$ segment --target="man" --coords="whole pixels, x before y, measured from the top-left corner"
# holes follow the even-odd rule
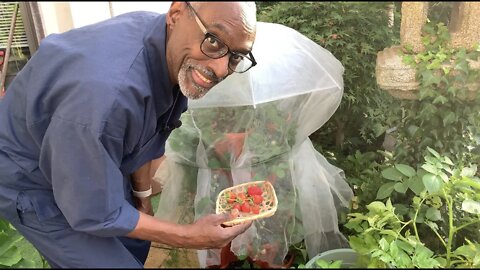
[[[191,224],[175,224],[158,220],[151,216],[149,205],[151,161],[163,155],[165,142],[172,129],[179,126],[179,115],[186,110],[187,98],[198,99],[223,79],[234,72],[244,72],[256,64],[251,52],[255,37],[256,11],[253,3],[228,2],[198,3],[173,2],[167,14],[160,15],[147,12],[134,12],[44,39],[39,49],[11,84],[0,104],[0,215],[11,222],[39,251],[53,267],[143,267],[151,240],[177,247],[200,249],[223,247],[249,227],[251,223],[228,227],[220,226],[230,218],[223,215],[210,215]]]

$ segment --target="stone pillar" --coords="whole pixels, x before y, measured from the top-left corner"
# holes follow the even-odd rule
[[[416,70],[410,66],[403,63],[402,46],[393,46],[395,47],[386,48],[377,54],[376,67],[376,77],[377,83],[381,89],[388,91],[393,96],[400,99],[408,99],[410,100],[417,99],[416,90],[420,84],[416,80]]]
[[[422,28],[426,22],[428,13],[428,2],[402,2],[402,12],[400,37],[401,45],[385,49],[377,54],[376,73],[377,83],[381,89],[388,91],[392,96],[401,99],[416,99],[419,84],[415,79],[416,69],[408,65],[404,64],[402,60],[403,56],[402,47],[411,46],[415,54],[425,50],[421,40]],[[469,50],[475,49],[474,46],[480,44],[480,2],[456,2],[454,5],[449,29],[451,36],[451,45],[456,48],[465,48]],[[465,85],[471,92],[472,97],[480,87],[480,83],[476,82]],[[480,59],[468,61],[471,69],[480,69]]]
[[[459,2],[454,4],[454,11],[452,15],[451,22],[449,26],[451,37],[451,45],[456,48],[464,47],[468,50],[474,49],[474,46],[480,44],[480,2]]]
[[[422,26],[426,23],[428,12],[428,2],[402,2],[401,20],[400,35],[401,44],[403,47],[408,46],[412,46],[414,52],[418,52],[423,51],[424,47],[421,41]]]

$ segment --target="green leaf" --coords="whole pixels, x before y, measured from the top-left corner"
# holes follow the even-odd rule
[[[372,202],[366,206],[369,211],[376,212],[382,212],[384,211],[386,207],[384,203],[379,201],[376,201]]]
[[[445,156],[444,159],[444,163],[448,164],[449,165],[454,166],[454,164],[449,157]]]
[[[462,202],[462,206],[461,209],[466,212],[474,214],[480,214],[480,204],[479,202],[467,199]]]
[[[438,227],[437,223],[431,221],[428,221],[424,223],[432,229],[432,230],[437,231],[438,231]]]
[[[395,184],[398,184],[394,182],[390,182],[385,184],[384,184],[378,189],[376,199],[383,199],[389,196],[390,196],[394,189]]]
[[[449,112],[443,119],[443,125],[444,127],[448,127],[451,123],[455,122],[456,118],[456,116],[454,112]],[[452,163],[451,165],[453,165]]]
[[[445,182],[448,182],[449,178],[444,172],[439,172],[438,176]]]
[[[439,104],[444,104],[448,102],[448,99],[445,97],[440,95],[438,96],[433,100],[432,104],[436,104],[441,103]]]
[[[41,266],[37,266],[34,261],[23,258],[18,262],[18,263],[13,266],[16,268],[42,268]],[[42,267],[45,268],[47,267]]]
[[[3,253],[8,252],[9,249],[14,247],[15,243],[21,240],[22,238],[23,237],[14,230],[7,230],[8,233],[4,232],[5,231],[0,231],[0,255],[5,254]]]
[[[442,219],[440,211],[438,209],[431,207],[429,208],[428,208],[425,215],[428,219],[433,221],[437,221]]]
[[[425,186],[425,187],[429,193],[435,193],[439,191],[443,184],[442,180],[437,176],[433,174],[428,174],[430,173],[423,175],[422,181]]]
[[[381,172],[381,175],[385,178],[389,180],[399,181],[402,179],[403,175],[397,169],[393,167],[389,167]]]
[[[395,183],[394,187],[395,191],[399,192],[400,193],[405,194],[406,190],[407,192],[408,187],[407,183],[403,183],[400,182],[396,183]]]
[[[461,172],[461,176],[466,177],[471,177],[475,176],[477,170],[477,166],[475,164],[470,167],[464,167]]]
[[[317,259],[315,262],[316,266],[320,268],[329,268],[329,263],[322,259]]]
[[[414,249],[411,244],[402,240],[396,240],[396,243],[398,247],[410,254],[411,253],[412,253]]]
[[[415,63],[413,55],[404,55],[402,60],[404,61],[402,62],[408,65],[411,65]]]
[[[419,130],[419,127],[415,125],[409,125],[407,129],[409,136],[413,137],[414,135],[415,137],[415,133]]]
[[[440,154],[431,148],[429,147],[427,147],[427,150],[431,153],[437,158],[440,159]]]
[[[381,238],[379,242],[379,244],[382,250],[387,251],[389,250],[389,245],[390,247],[389,243],[384,239],[386,238]]]
[[[395,164],[395,168],[399,171],[404,175],[408,177],[412,177],[416,175],[416,173],[415,169],[407,165],[403,164]]]
[[[22,258],[20,251],[16,248],[18,247],[12,247],[4,253],[0,255],[0,265],[7,266],[13,266],[13,265],[18,263]]]
[[[330,266],[330,268],[339,269],[337,268],[342,268],[342,260],[337,260],[333,262]]]
[[[438,170],[436,166],[427,163],[427,164],[422,165],[421,168],[422,168],[428,172],[436,175],[437,173],[438,175]]]
[[[395,204],[395,214],[400,215],[402,216],[407,214],[409,211],[409,207],[405,206],[407,205],[401,204]]]
[[[424,189],[425,191],[425,187],[423,183],[419,178],[415,177],[416,178],[412,178],[408,180],[407,181],[408,187],[417,195],[419,195]]]
[[[388,235],[393,237],[396,238],[398,237],[398,233],[392,230],[385,229],[381,231],[380,230],[380,234],[384,235]]]

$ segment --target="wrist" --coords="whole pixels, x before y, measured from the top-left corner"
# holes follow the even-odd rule
[[[150,196],[151,194],[152,196],[152,187],[151,187],[147,190],[141,191],[137,191],[132,189],[133,196],[139,198],[146,198]]]

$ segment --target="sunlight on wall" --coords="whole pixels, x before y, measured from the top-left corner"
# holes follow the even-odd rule
[[[46,36],[52,33],[59,33],[67,31],[73,28],[76,28],[102,21],[111,17],[112,14],[114,16],[133,11],[150,11],[160,13],[166,13],[171,5],[171,1],[143,2],[111,2],[105,1],[81,2],[77,1],[69,2],[56,2],[46,1],[44,2],[39,2],[38,1]]]
[[[114,16],[119,15],[127,12],[140,10],[149,11],[160,13],[166,13],[171,5],[171,1],[167,1],[163,2],[112,2]]]

